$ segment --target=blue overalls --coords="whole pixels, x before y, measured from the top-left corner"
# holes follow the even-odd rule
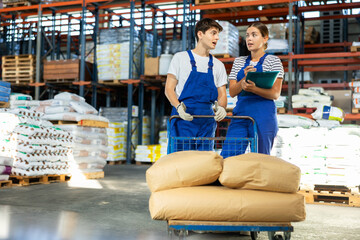
[[[249,116],[253,118],[257,124],[258,138],[258,153],[268,154],[269,156],[273,143],[274,139],[278,131],[277,116],[276,106],[273,100],[270,100],[249,92],[242,90],[238,96],[237,104],[233,110],[233,116]],[[242,119],[232,119],[227,132],[227,138],[254,138],[254,129],[250,120]],[[225,158],[227,157],[239,155],[245,153],[247,146],[247,141],[242,140],[226,140],[224,143],[221,155]],[[245,77],[244,70],[250,64],[251,56],[247,57],[244,67],[238,72],[237,81],[238,82]],[[259,61],[255,67],[257,72],[263,72],[262,64],[267,55],[266,53]]]
[[[190,62],[192,66],[192,70],[185,84],[181,94],[178,100],[186,105],[186,112],[192,115],[214,115],[212,105],[218,97],[218,92],[214,82],[213,69],[213,58],[211,54],[209,56],[208,69],[207,73],[198,72],[197,69],[195,59],[190,49],[187,52],[190,58]],[[176,118],[171,121],[170,137],[214,137],[217,124],[213,118],[195,118],[191,121],[184,121],[186,120]],[[203,141],[197,140],[183,139],[174,141],[174,152],[186,150],[205,150],[203,151],[213,150],[213,141]],[[173,107],[171,115],[178,115],[176,108]]]

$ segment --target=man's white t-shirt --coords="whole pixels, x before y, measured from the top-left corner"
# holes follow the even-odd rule
[[[192,70],[192,67],[190,61],[190,57],[186,51],[176,53],[172,59],[169,67],[168,74],[173,74],[178,81],[175,91],[178,98],[179,98],[186,82]],[[227,75],[226,70],[223,63],[214,57],[213,58],[213,68],[214,82],[216,87],[218,88],[227,84]],[[209,57],[203,57],[196,54],[192,51],[196,63],[197,71],[199,72],[208,73],[208,67]]]

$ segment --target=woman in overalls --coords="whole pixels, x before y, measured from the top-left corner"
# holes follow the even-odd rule
[[[195,27],[195,34],[197,41],[196,49],[180,52],[175,54],[170,64],[167,77],[165,89],[165,94],[173,107],[171,115],[179,115],[181,119],[175,119],[171,121],[170,137],[184,137],[184,139],[180,139],[175,142],[173,152],[185,150],[213,150],[213,141],[200,141],[190,140],[191,137],[214,137],[216,128],[216,121],[221,121],[226,115],[227,98],[226,93],[227,76],[224,64],[210,54],[210,50],[215,48],[216,44],[219,39],[219,33],[223,28],[215,21],[208,18],[204,18],[197,23]],[[214,118],[193,118],[193,115],[214,115]],[[213,104],[215,104],[215,115],[213,109]]]
[[[274,139],[278,131],[277,119],[276,115],[277,111],[274,101],[280,96],[284,72],[282,64],[278,56],[266,54],[265,51],[269,37],[268,28],[263,24],[258,22],[252,24],[247,28],[246,35],[246,41],[247,47],[251,54],[250,56],[242,56],[235,59],[229,78],[229,92],[231,97],[237,96],[238,100],[233,110],[233,116],[249,116],[253,118],[257,124],[258,140],[258,152],[269,155],[272,147]],[[254,138],[254,129],[251,121],[246,119],[232,119],[227,132],[227,138],[241,139],[248,138]],[[245,81],[248,72],[265,72],[268,71],[280,71],[271,89],[258,88],[252,80]],[[245,153],[247,146],[247,141],[233,140],[225,140],[221,154],[224,158]]]

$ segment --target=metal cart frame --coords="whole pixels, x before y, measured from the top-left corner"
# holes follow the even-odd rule
[[[202,221],[172,220],[167,221],[169,238],[176,235],[181,239],[185,239],[188,234],[188,231],[197,231],[220,232],[235,232],[250,231],[250,235],[252,240],[258,239],[258,233],[262,231],[267,231],[269,240],[279,240],[281,239],[290,240],[291,236],[291,232],[293,232],[293,226],[288,222],[224,222]],[[176,140],[210,140],[215,141],[219,140],[222,141],[229,140],[229,138],[223,137],[205,138],[207,137],[172,137],[170,134],[170,123],[172,119],[181,118],[177,115],[173,115],[168,122],[168,154],[175,151],[174,145]],[[252,121],[254,129],[254,138],[242,138],[244,139],[234,138],[234,140],[242,140],[247,141],[250,145],[250,152],[258,152],[258,139],[256,123],[254,119],[248,116],[227,116],[226,119],[247,119]],[[209,115],[193,115],[194,118],[212,118],[215,116]],[[277,234],[277,232],[283,232],[283,235]]]

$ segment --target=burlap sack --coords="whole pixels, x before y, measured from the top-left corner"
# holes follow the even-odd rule
[[[227,158],[224,161],[223,170],[219,178],[220,183],[225,186],[231,188],[237,188],[259,190],[273,191],[277,192],[294,193],[298,191],[301,174],[300,169],[296,166],[279,158],[263,154],[253,153],[245,154]]]
[[[149,202],[149,209],[152,218],[158,220],[183,220],[206,221],[232,221],[237,222],[241,221],[252,222],[290,222],[303,221],[306,215],[304,197],[302,194],[294,193],[279,193],[253,190],[231,189],[220,186],[199,186],[195,187],[189,187],[166,190],[152,193]]]
[[[146,180],[149,188],[152,192],[181,187],[197,186],[211,183],[217,180],[222,170],[223,158],[217,153],[209,151],[183,151],[170,154],[162,157],[152,166],[146,171]]]

